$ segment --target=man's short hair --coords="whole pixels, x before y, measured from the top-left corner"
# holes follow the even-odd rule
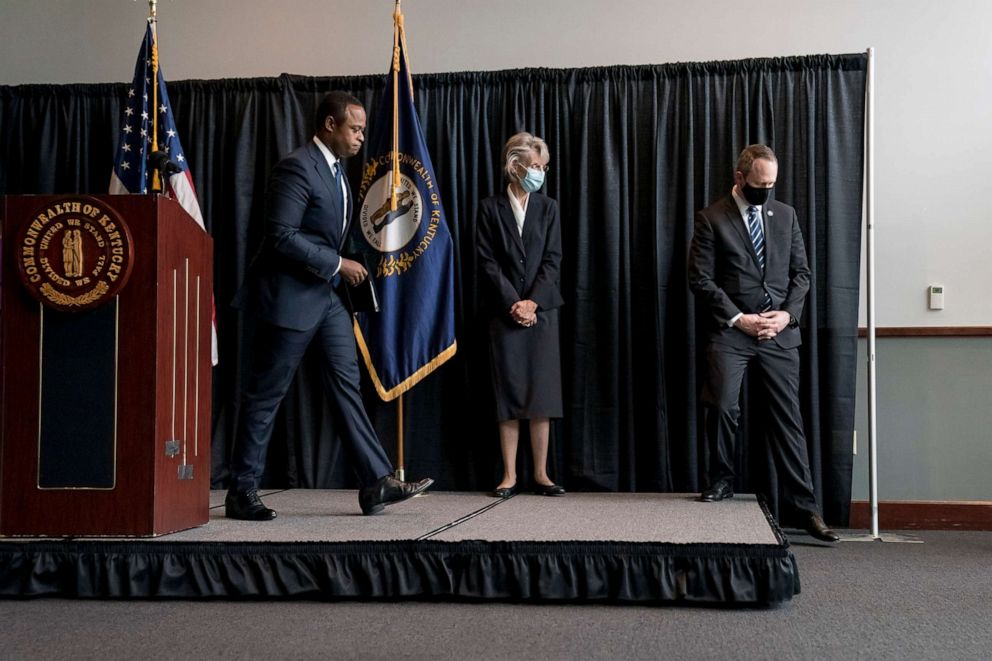
[[[346,118],[348,106],[354,106],[363,107],[362,102],[352,95],[346,92],[340,91],[331,91],[323,97],[317,109],[315,116],[315,129],[318,131],[322,129],[327,117],[332,117],[337,125],[343,122]]]
[[[752,168],[753,162],[758,159],[764,159],[777,163],[777,158],[773,150],[768,146],[761,144],[753,144],[744,148],[739,156],[735,167],[735,171],[740,171],[746,178]]]

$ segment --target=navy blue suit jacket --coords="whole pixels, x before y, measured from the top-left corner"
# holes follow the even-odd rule
[[[690,251],[688,275],[690,287],[708,308],[715,326],[713,341],[744,344],[755,341],[741,330],[726,325],[737,313],[760,313],[764,292],[768,293],[774,310],[785,310],[791,315],[794,322],[775,337],[774,342],[784,348],[792,348],[802,343],[798,325],[810,284],[810,272],[796,212],[791,206],[772,200],[762,206],[765,240],[765,268],[763,273],[736,203],[730,194],[696,214]]]
[[[317,145],[311,141],[281,160],[270,174],[266,199],[265,232],[263,246],[251,269],[245,286],[235,299],[236,306],[251,296],[259,317],[276,326],[296,330],[310,330],[326,314],[339,279],[335,274],[347,229],[342,212],[342,199],[326,160]],[[350,221],[352,207],[350,194],[346,216]]]

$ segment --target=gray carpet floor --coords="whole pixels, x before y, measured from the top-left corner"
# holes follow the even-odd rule
[[[129,602],[50,600],[0,601],[0,659],[482,659],[489,661],[532,659],[992,659],[992,533],[966,532],[918,532],[924,544],[844,543],[827,548],[798,533],[790,536],[801,571],[803,593],[774,609],[747,609],[582,605],[528,605],[475,603]]]

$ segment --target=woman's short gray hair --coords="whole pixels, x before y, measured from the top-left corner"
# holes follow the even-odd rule
[[[513,168],[523,156],[528,155],[533,149],[544,162],[550,159],[550,153],[544,140],[527,132],[521,132],[512,136],[505,144],[503,151],[504,172],[511,179],[515,178]]]

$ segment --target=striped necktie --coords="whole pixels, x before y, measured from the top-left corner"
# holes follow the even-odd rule
[[[765,267],[765,244],[764,235],[757,207],[752,205],[747,207],[747,223],[750,237],[757,259],[760,268],[764,273]],[[762,312],[771,309],[771,298],[765,289],[762,302]]]
[[[334,162],[333,172],[336,190],[338,195],[341,200],[342,208],[342,217],[343,221],[342,228],[347,227],[348,220],[347,215],[347,201],[345,197],[344,186],[344,178],[342,165],[340,161]]]

